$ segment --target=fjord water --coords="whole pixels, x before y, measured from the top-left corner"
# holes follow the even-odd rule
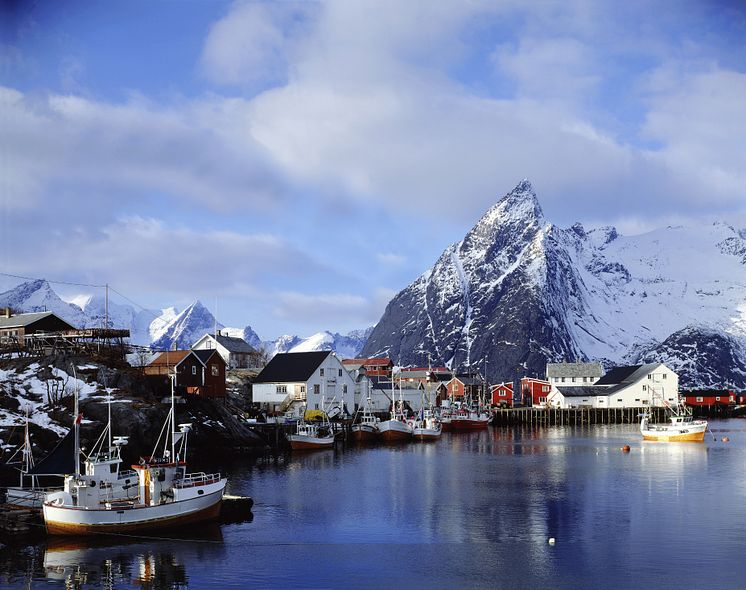
[[[239,460],[223,467],[230,475],[230,493],[253,496],[255,503],[251,522],[179,531],[156,539],[124,538],[46,540],[0,548],[0,587],[165,588],[575,588],[742,588],[746,586],[743,540],[746,529],[746,421],[726,420],[712,423],[705,443],[643,443],[636,425],[542,428],[496,428],[474,433],[445,433],[437,443],[379,447],[345,447],[266,460]],[[628,454],[620,450],[624,444],[632,446]]]

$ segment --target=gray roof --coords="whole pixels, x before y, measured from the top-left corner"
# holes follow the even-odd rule
[[[617,367],[612,369],[601,379],[595,385],[605,385],[628,384],[633,383],[644,377],[655,370],[662,363],[653,363],[649,364]]]
[[[579,362],[573,363],[566,363],[547,363],[546,374],[547,378],[578,377],[585,377],[600,378],[603,374],[603,368],[601,364],[597,362],[593,363],[583,363]]]
[[[580,397],[603,396],[608,396],[614,393],[622,387],[586,386],[558,386],[557,388],[564,397]]]
[[[226,336],[218,333],[216,340],[230,352],[239,353],[250,353],[248,354],[256,353],[256,350],[242,338]]]
[[[51,312],[38,312],[36,313],[30,313],[13,315],[9,318],[5,317],[0,317],[0,328],[24,327],[48,316],[55,315]]]

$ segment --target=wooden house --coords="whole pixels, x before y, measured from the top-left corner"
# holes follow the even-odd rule
[[[558,386],[572,387],[573,386],[581,387],[594,385],[601,379],[604,374],[603,367],[600,363],[595,362],[591,363],[579,362],[568,363],[567,361],[560,363],[548,363],[546,370],[547,381],[551,384]]]
[[[547,406],[551,398],[552,386],[550,381],[527,377],[523,377],[520,382],[522,398],[524,405],[529,405],[535,407],[540,407]]]
[[[359,371],[370,377],[382,377],[390,379],[393,366],[393,362],[387,357],[371,358],[347,359],[341,362],[348,371]]]
[[[10,309],[5,308],[0,315],[0,344],[10,344],[23,347],[25,343],[25,337],[37,333],[63,332],[76,329],[75,327],[51,312],[26,313],[11,315]]]
[[[514,395],[513,386],[513,382],[504,382],[491,386],[491,405],[502,407],[512,407]]]
[[[454,376],[446,385],[448,397],[453,400],[460,400],[465,398],[477,401],[482,394],[485,386],[485,381],[480,378],[472,376]]]
[[[687,406],[696,407],[705,407],[709,408],[718,407],[726,408],[731,406],[735,406],[738,402],[736,392],[728,389],[703,389],[699,390],[682,391],[680,396],[684,398],[684,402]]]
[[[217,350],[229,369],[244,369],[255,368],[258,366],[259,354],[254,348],[241,338],[227,336],[222,334],[219,331],[215,334],[206,334],[191,346],[192,350]]]
[[[143,368],[147,376],[174,376],[174,387],[178,393],[211,397],[224,398],[226,394],[225,378],[226,368],[226,363],[216,350],[203,350],[197,351],[187,350],[164,351]]]

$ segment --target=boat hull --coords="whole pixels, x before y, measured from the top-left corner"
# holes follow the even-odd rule
[[[130,507],[114,506],[110,508],[90,509],[56,505],[52,502],[43,503],[43,513],[47,532],[51,535],[85,535],[115,533],[126,533],[186,525],[214,519],[219,516],[226,480],[222,480],[213,484],[201,486],[203,494],[176,501],[150,506],[137,505]]]
[[[489,419],[454,419],[450,422],[451,431],[465,431],[486,429],[489,423]]]
[[[378,427],[381,438],[384,442],[404,442],[412,439],[412,430],[410,426],[399,420],[388,420],[379,423]]]
[[[643,440],[649,441],[670,442],[704,442],[707,425],[707,421],[690,421],[685,423],[662,425],[650,425],[647,420],[643,420],[640,428]]]
[[[431,441],[440,439],[442,429],[426,428],[414,428],[413,435],[416,440],[425,441]]]
[[[378,437],[378,431],[375,425],[365,424],[354,424],[351,428],[351,437],[353,442],[360,443],[375,442]]]
[[[333,447],[334,443],[334,437],[318,437],[294,434],[289,436],[290,445],[292,450],[307,450],[328,449]]]

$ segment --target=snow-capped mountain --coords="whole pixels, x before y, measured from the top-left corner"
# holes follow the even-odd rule
[[[697,372],[682,372],[683,385],[716,383],[746,387],[743,346],[746,335],[746,232],[721,223],[695,228],[672,227],[626,238],[610,227],[587,231],[579,224],[563,230],[545,220],[531,183],[524,180],[487,212],[461,241],[448,247],[432,268],[392,299],[362,351],[363,357],[386,353],[401,364],[422,364],[429,360],[455,367],[486,368],[491,379],[511,379],[525,374],[544,375],[546,361],[597,359],[608,365],[651,360],[670,362],[672,368],[701,367]],[[727,362],[704,344],[713,333],[738,362]]]
[[[157,332],[158,336],[152,343],[152,347],[158,350],[168,350],[176,344],[178,349],[187,349],[203,336],[208,333],[212,333],[216,330],[222,330],[223,325],[216,321],[214,316],[198,299],[168,322],[162,330]]]
[[[99,294],[79,296],[69,302],[61,299],[46,280],[40,279],[23,283],[5,292],[0,294],[0,307],[10,307],[18,311],[29,312],[51,311],[74,326],[80,328],[103,327],[105,323],[106,311],[105,297]],[[113,328],[129,329],[131,333],[130,341],[135,344],[147,345],[156,338],[152,334],[157,334],[160,327],[162,332],[176,314],[173,308],[162,310],[137,310],[132,305],[114,303],[110,298],[108,306],[108,325]]]
[[[274,341],[263,342],[262,345],[271,357],[278,353],[293,352],[303,352],[329,350],[335,351],[340,358],[356,358],[360,353],[373,327],[363,330],[355,330],[346,335],[325,331],[314,334],[306,338],[301,338],[294,335],[284,335]]]

